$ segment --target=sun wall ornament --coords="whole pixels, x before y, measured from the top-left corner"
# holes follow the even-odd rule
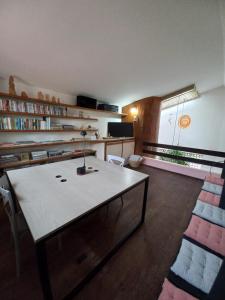
[[[188,115],[183,115],[179,118],[178,123],[179,127],[183,129],[188,128],[190,126],[191,122],[191,117]]]

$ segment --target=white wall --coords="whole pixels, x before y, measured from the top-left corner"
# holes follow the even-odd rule
[[[161,143],[178,145],[178,144],[183,146],[225,151],[225,87],[221,87],[212,90],[205,93],[201,94],[200,98],[187,102],[187,103],[172,107],[161,111],[159,134],[158,142]],[[184,129],[180,129],[178,125],[178,119],[183,114],[188,114],[191,118],[191,124],[189,128]],[[176,121],[177,111],[178,113],[178,117]]]
[[[72,138],[80,137],[79,132],[69,133],[64,132],[60,133],[24,133],[0,133],[0,142],[12,142],[24,140],[42,141],[47,140],[52,140],[61,139],[68,140]],[[99,133],[101,137],[107,136],[107,122],[120,122],[122,119],[114,117],[106,113],[102,112],[91,112],[83,110],[84,116],[88,116],[100,119],[97,121],[90,121],[63,119],[57,119],[59,123],[67,124],[71,124],[76,126],[80,128],[81,124],[86,127],[90,125],[99,129]],[[71,104],[76,104],[76,97],[71,95],[65,94],[42,88],[35,87],[27,84],[22,83],[16,80],[15,81],[17,95],[20,95],[22,90],[27,92],[28,96],[36,98],[38,91],[42,91],[44,94],[48,94],[51,96],[55,96],[60,98],[61,102]],[[0,80],[0,91],[4,92],[8,92],[8,81]],[[78,113],[78,111],[74,110],[67,111],[70,113]],[[94,135],[94,133],[90,133],[90,135]]]
[[[126,104],[153,95],[163,95],[195,82],[201,92],[214,88],[224,83],[224,64],[222,27],[220,15],[224,10],[224,6],[219,6],[217,0],[138,0],[95,0],[53,1],[5,0],[0,2],[0,23],[1,51],[0,76],[15,74],[28,81],[39,85],[73,94],[86,92],[101,99]]]
[[[182,146],[207,149],[212,150],[225,151],[225,87],[220,87],[201,94],[200,97],[191,101],[161,111],[161,113],[158,142],[173,145],[178,145]],[[183,129],[179,128],[178,123],[179,117],[184,114],[188,114],[191,118],[191,123],[189,128]],[[221,169],[215,167],[211,168],[207,166],[191,164],[192,167],[207,171],[210,171],[221,174]],[[223,161],[223,159],[218,157],[202,156],[202,158],[217,161]]]

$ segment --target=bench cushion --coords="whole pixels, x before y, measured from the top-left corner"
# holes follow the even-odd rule
[[[221,208],[217,207],[207,203],[197,200],[196,205],[193,211],[194,214],[203,218],[211,222],[221,226],[224,227],[225,227],[225,210]]]
[[[202,201],[210,204],[215,206],[219,206],[220,202],[220,196],[218,195],[212,194],[214,193],[207,192],[202,190],[199,195],[198,199]]]
[[[187,229],[184,233],[187,236],[200,243],[204,245],[210,249],[222,255],[223,256],[225,256],[225,228],[216,225],[204,220],[201,218],[197,216],[193,215],[190,223]]]
[[[207,294],[209,293],[215,281],[217,275],[221,267],[222,263],[222,259],[211,253],[197,246],[183,238],[181,247],[178,255],[175,262],[171,268],[171,269],[176,275],[180,277],[187,282]]]
[[[212,183],[205,181],[203,185],[202,190],[203,190],[219,195],[223,194],[222,193],[223,186]]]
[[[224,179],[218,176],[213,175],[209,175],[205,177],[205,181],[219,185],[222,185],[223,187],[224,183]]]
[[[182,290],[176,287],[166,279],[165,279],[163,284],[163,288],[161,293],[158,299],[159,300],[197,300],[197,298],[196,298]]]

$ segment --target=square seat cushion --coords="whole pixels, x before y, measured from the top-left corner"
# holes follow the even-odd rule
[[[197,298],[196,298],[184,291],[176,287],[166,279],[165,279],[163,284],[163,288],[161,293],[158,299],[159,300],[197,300]]]
[[[205,181],[203,185],[202,190],[213,193],[220,196],[222,193],[223,186],[212,183]]]
[[[224,183],[224,179],[218,176],[213,175],[209,175],[205,177],[205,181],[219,185],[222,185],[223,187]]]
[[[220,196],[212,193],[208,192],[202,190],[199,195],[198,199],[202,201],[202,202],[206,202],[207,203],[218,207],[220,203]]]
[[[193,213],[194,214],[203,218],[211,222],[221,226],[224,227],[225,227],[225,210],[221,208],[217,207],[207,203],[197,200]]]
[[[187,237],[189,237],[212,250],[222,255],[223,256],[225,256],[225,228],[220,227],[205,220],[197,216],[193,215],[190,223],[187,229],[184,233]]]
[[[181,247],[178,255],[175,262],[171,268],[172,271],[178,276],[193,286],[197,288],[207,294],[209,293],[215,281],[221,267],[223,260],[217,256],[199,247],[183,238]]]

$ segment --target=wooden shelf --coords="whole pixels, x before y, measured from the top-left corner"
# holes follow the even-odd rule
[[[2,129],[1,131],[0,129],[0,133],[41,133],[46,132],[57,133],[55,132],[59,133],[60,131],[60,133],[64,132],[62,133],[69,132],[80,132],[84,130],[90,132],[95,132],[98,130],[96,129],[72,129],[68,130],[70,129],[64,130],[66,129],[53,130],[49,129],[51,130],[24,130],[8,129]]]
[[[31,113],[25,112],[21,112],[5,111],[1,111],[0,109],[0,115],[15,116],[24,116],[41,117],[47,117],[63,119],[73,119],[77,120],[94,121],[98,121],[98,119],[96,118],[81,117],[71,116],[62,116],[58,115],[44,114]]]
[[[7,93],[0,92],[0,97],[10,98],[11,99],[15,99],[21,101],[36,103],[50,105],[59,107],[72,108],[70,109],[85,110],[95,112],[105,113],[119,117],[127,116],[127,114],[101,110],[88,108],[80,107],[76,105],[67,104],[63,103],[54,103],[50,101],[41,100],[39,99],[33,98],[27,97],[29,98],[24,98],[20,96],[14,95],[10,95]]]
[[[0,170],[1,169],[15,168],[29,165],[42,164],[44,163],[55,162],[72,158],[80,157],[83,156],[83,152],[81,151],[77,152],[76,152],[68,154],[57,156],[45,158],[44,159],[34,160],[21,161],[11,162],[1,164]],[[90,155],[94,155],[96,151],[92,150],[85,150],[85,156]]]
[[[69,145],[83,143],[89,144],[108,143],[115,141],[125,141],[129,142],[130,141],[134,141],[134,138],[114,139],[105,139],[93,140],[87,139],[83,140],[82,138],[71,141],[58,141],[38,143],[18,144],[12,144],[0,145],[0,151],[2,152],[12,150],[28,149],[31,148],[50,147],[62,145]]]

